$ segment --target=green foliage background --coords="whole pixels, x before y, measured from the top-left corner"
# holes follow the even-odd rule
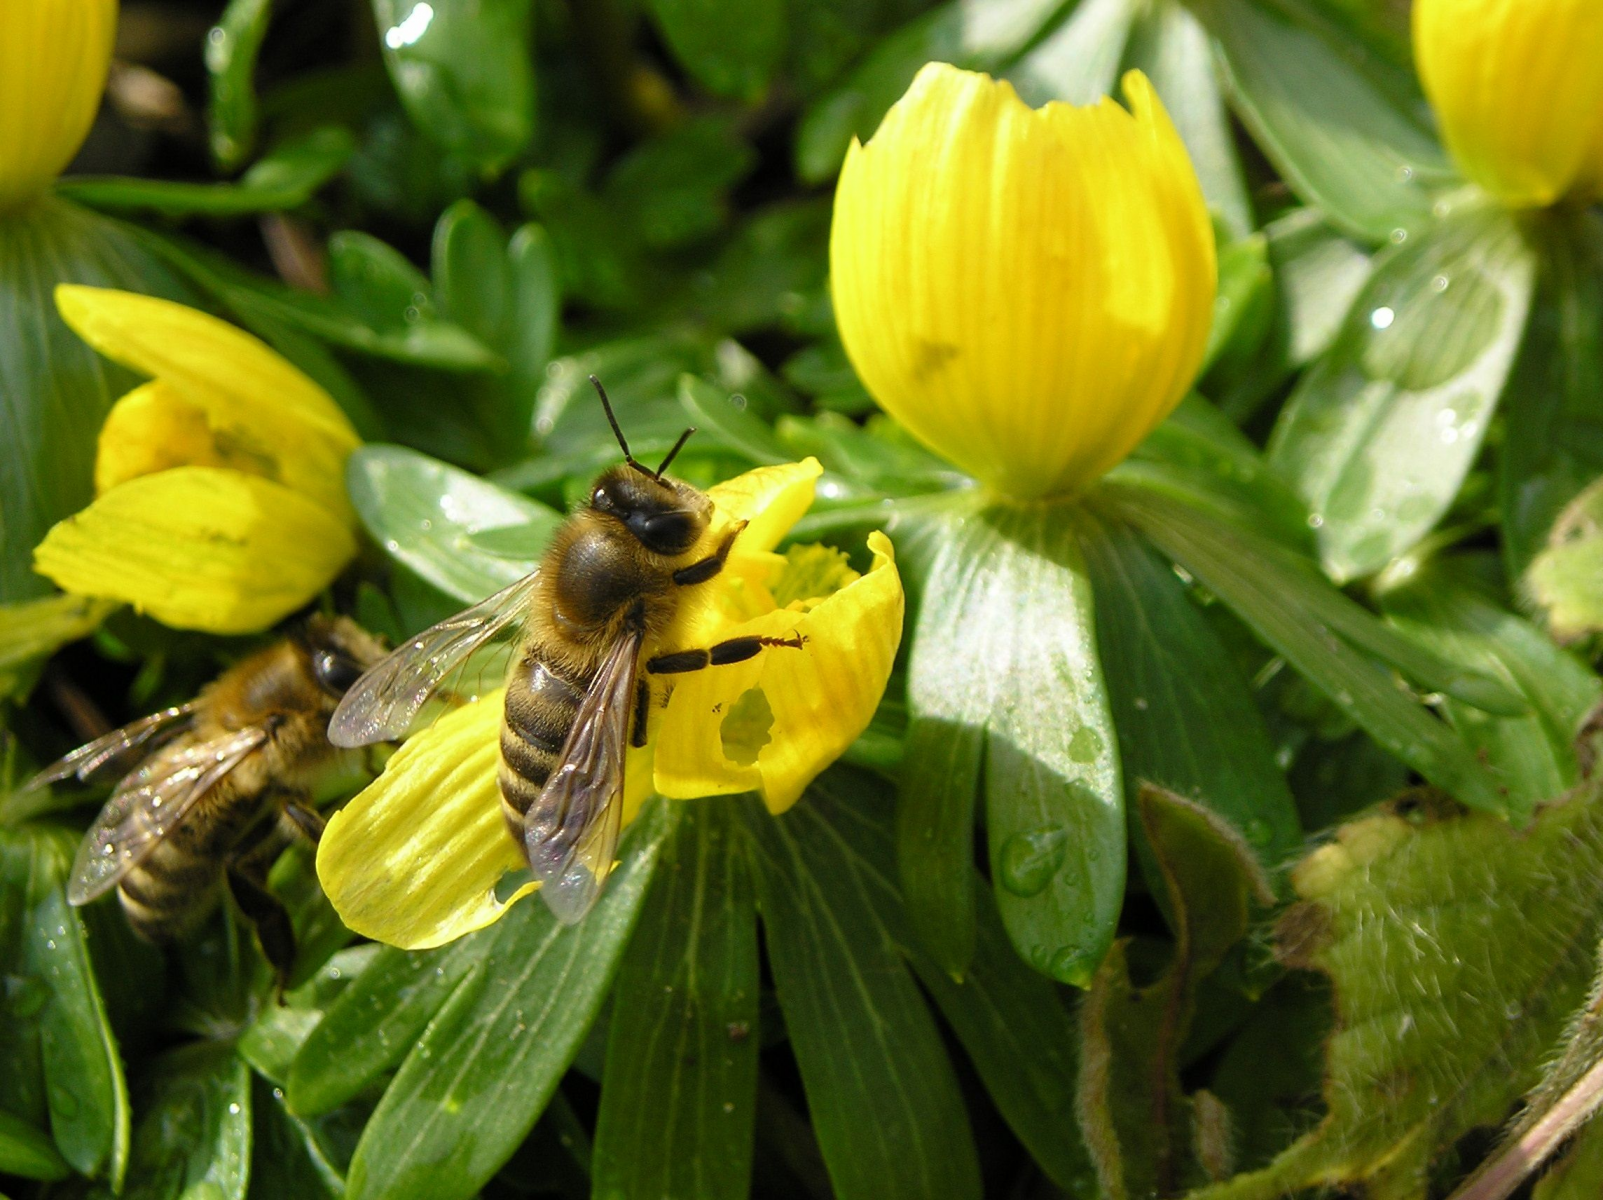
[[[1595,209],[1507,215],[1455,178],[1414,77],[1402,0],[431,0],[246,0],[127,4],[110,98],[77,165],[44,202],[0,225],[0,659],[0,1190],[13,1197],[979,1197],[1269,1197],[1360,1186],[1376,1197],[1448,1196],[1495,1152],[1492,1134],[1530,1097],[1511,1137],[1564,1110],[1581,1133],[1535,1194],[1573,1200],[1603,1187],[1603,1133],[1586,1125],[1603,918],[1603,800],[1591,775],[1603,574],[1603,237]],[[69,909],[63,890],[76,842],[103,793],[21,793],[19,782],[94,730],[183,699],[259,640],[207,638],[51,592],[28,562],[46,528],[88,502],[96,431],[131,380],[65,330],[48,296],[61,279],[126,287],[209,308],[258,334],[334,394],[366,439],[348,478],[368,546],[323,602],[398,640],[519,577],[615,448],[583,380],[600,375],[643,459],[699,425],[676,470],[699,485],[812,453],[826,465],[818,504],[792,535],[861,553],[866,530],[889,530],[909,588],[909,636],[873,725],[791,813],[775,820],[747,797],[648,807],[597,910],[572,929],[525,902],[494,927],[422,954],[357,942],[331,912],[302,849],[274,869],[302,945],[295,987],[280,1007],[248,929],[226,905],[193,940],[162,953],[134,939],[112,903]],[[842,158],[931,58],[1007,76],[1029,102],[1093,100],[1131,66],[1151,75],[1189,146],[1217,224],[1221,292],[1198,391],[1083,502],[1018,510],[984,498],[874,408],[836,338],[825,271],[831,184]]]

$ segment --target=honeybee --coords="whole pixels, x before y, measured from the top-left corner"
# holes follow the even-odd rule
[[[311,803],[309,786],[344,753],[329,744],[325,729],[340,697],[385,651],[378,641],[347,618],[313,616],[296,634],[252,655],[222,674],[193,701],[152,714],[76,749],[29,781],[32,788],[74,777],[87,781],[123,775],[79,847],[68,885],[68,900],[74,907],[86,904],[114,888],[133,931],[153,943],[172,941],[190,931],[214,907],[223,877],[242,912],[253,925],[282,990],[295,960],[295,940],[287,912],[266,887],[267,871],[294,836],[317,840],[324,822]]]
[[[471,655],[504,633],[515,638],[507,672],[498,775],[503,817],[554,915],[565,923],[577,922],[592,907],[611,869],[620,828],[627,745],[645,745],[651,698],[650,678],[743,661],[771,646],[801,648],[802,638],[740,637],[708,647],[663,651],[661,643],[687,591],[718,576],[744,523],[729,529],[708,549],[714,507],[708,494],[663,474],[695,429],[686,430],[655,471],[634,460],[600,381],[590,376],[625,460],[596,479],[585,504],[558,530],[535,572],[398,647],[351,688],[334,713],[328,737],[337,746],[354,747],[405,736],[430,698],[443,693]]]

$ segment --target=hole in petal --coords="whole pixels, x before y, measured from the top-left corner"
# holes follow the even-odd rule
[[[720,726],[720,733],[723,754],[728,760],[743,766],[756,764],[761,749],[772,740],[771,729],[774,722],[774,713],[762,688],[751,688],[742,694],[729,709]]]

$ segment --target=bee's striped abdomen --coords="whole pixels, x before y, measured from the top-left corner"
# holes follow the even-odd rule
[[[531,656],[526,656],[509,682],[500,737],[500,763],[498,775],[504,817],[511,834],[521,845],[523,838],[523,818],[540,793],[556,764],[584,697],[586,682],[568,678]]]
[[[170,838],[156,845],[142,863],[132,868],[118,883],[118,898],[131,926],[138,935],[149,941],[159,943],[171,941],[187,933],[209,910],[214,898],[214,887],[221,873],[215,858],[178,845]]]

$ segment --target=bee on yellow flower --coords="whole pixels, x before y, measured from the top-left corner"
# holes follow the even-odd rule
[[[106,357],[153,378],[117,401],[100,432],[94,475],[96,497],[88,507],[54,526],[34,552],[35,569],[72,594],[122,601],[176,628],[231,634],[262,630],[304,605],[331,582],[355,553],[354,514],[345,491],[344,462],[361,440],[328,393],[256,338],[215,317],[169,301],[108,289],[62,284],[56,291],[58,308],[69,326]]]

